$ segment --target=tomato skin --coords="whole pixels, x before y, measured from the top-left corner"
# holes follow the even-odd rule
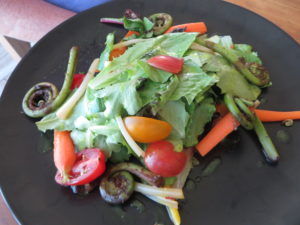
[[[127,130],[133,139],[138,142],[143,143],[150,143],[162,140],[166,138],[170,135],[172,128],[172,126],[168,123],[164,121],[159,120],[145,117],[135,116],[131,116],[124,118],[124,123]]]
[[[92,149],[86,149],[78,153],[77,154],[77,159],[69,174],[69,180],[65,182],[63,182],[63,177],[62,175],[58,170],[55,177],[55,181],[59,184],[67,186],[74,185],[83,185],[89,183],[97,178],[104,173],[104,172],[106,168],[105,160],[105,156],[103,152],[99,149],[94,148]]]
[[[79,87],[81,84],[85,76],[85,74],[75,74],[73,78],[73,79],[70,89],[72,90]]]
[[[176,152],[175,153],[173,144],[167,141],[158,141],[160,142],[150,143],[146,151],[144,161],[148,169],[153,172],[164,177],[170,177],[178,175],[184,168],[187,160],[187,156],[185,152]]]
[[[178,58],[170,56],[164,55],[158,55],[160,56],[155,56],[147,60],[148,64],[154,67],[171,73],[176,74],[180,72],[181,72],[183,65],[184,61],[183,58]]]

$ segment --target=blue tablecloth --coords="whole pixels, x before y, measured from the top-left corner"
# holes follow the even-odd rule
[[[56,5],[62,8],[63,8],[76,12],[80,12],[90,8],[110,1],[111,0],[45,0],[48,2]]]

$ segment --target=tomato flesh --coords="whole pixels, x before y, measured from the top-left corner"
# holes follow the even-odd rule
[[[85,74],[75,74],[73,78],[73,79],[70,89],[72,90],[79,87],[81,84],[85,76]]]
[[[134,116],[131,116],[124,118],[125,127],[133,139],[138,142],[143,143],[150,143],[162,140],[166,138],[170,135],[172,128],[172,126],[168,123],[164,121],[145,117]]]
[[[162,55],[158,55],[160,56],[155,56],[147,60],[148,64],[156,68],[172,73],[176,74],[180,72],[181,72],[183,65],[184,61],[183,58],[178,58],[170,56]]]
[[[146,150],[144,161],[148,169],[153,172],[164,177],[170,177],[178,175],[184,168],[187,160],[187,156],[185,152],[178,152],[174,151],[174,147],[173,144],[167,141],[158,141],[160,142],[150,143]]]
[[[105,160],[105,156],[103,152],[99,149],[94,148],[92,149],[86,149],[78,153],[77,154],[77,159],[70,172],[68,181],[64,182],[63,181],[63,177],[62,175],[58,170],[55,177],[55,179],[58,184],[70,186],[68,185],[83,185],[89,183],[97,178],[104,173],[104,172],[106,168]]]

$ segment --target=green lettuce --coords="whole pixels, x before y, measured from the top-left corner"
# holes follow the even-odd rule
[[[103,70],[105,62],[108,61],[109,61],[110,53],[113,49],[114,41],[114,35],[113,33],[109,33],[106,38],[106,43],[105,41],[106,46],[104,50],[101,54],[100,57],[100,61],[98,66],[98,70]]]
[[[114,118],[122,114],[123,110],[126,110],[127,114],[132,115],[136,114],[140,110],[143,105],[143,103],[137,91],[137,86],[143,81],[139,77],[135,77],[128,81],[120,83],[117,83],[97,91],[95,95],[99,98],[103,99],[105,107],[104,115],[108,118]]]
[[[215,56],[210,58],[210,59],[203,67],[204,70],[208,72],[215,72],[219,79],[217,86],[221,89],[222,93],[227,93],[232,95],[250,100],[256,100],[261,93],[261,89],[256,86],[249,83],[240,73],[235,67],[231,65],[221,56],[215,54]]]
[[[81,98],[76,105],[67,120],[62,120],[56,117],[56,111],[49,114],[44,117],[40,121],[36,122],[36,124],[39,130],[43,132],[47,130],[71,130],[75,129],[75,123],[74,125],[75,120],[81,116],[85,116],[85,114],[83,104],[83,98]]]
[[[139,62],[138,60],[138,65],[142,70],[145,75],[144,76],[155,82],[158,82],[163,83],[167,81],[172,75],[171,73],[158,69],[155,68],[151,66],[146,62],[142,60],[140,60]]]
[[[210,53],[207,53],[194,50],[188,50],[185,55],[184,60],[185,58],[185,61],[191,60],[194,63],[200,67],[201,67],[205,64],[210,60],[210,58],[214,57],[214,55]]]
[[[198,136],[202,134],[207,123],[210,122],[216,109],[215,107],[215,103],[213,99],[214,98],[206,98],[199,104],[195,106],[191,109],[190,116],[186,130],[186,136],[184,140],[184,146],[187,147],[191,147],[197,144],[198,142]]]
[[[185,62],[182,73],[179,74],[179,84],[178,86],[170,98],[170,100],[178,100],[182,97],[185,97],[189,105],[190,104],[191,104],[196,96],[200,94],[204,94],[209,88],[217,82],[218,82],[219,78],[215,75],[209,75],[202,70],[197,64],[195,64],[190,60],[189,60]]]
[[[153,115],[156,115],[159,110],[161,110],[170,99],[179,84],[179,80],[177,76],[172,76],[168,82],[160,87],[160,90],[157,90],[157,94],[156,92],[157,97],[155,101],[151,103],[151,111]]]
[[[167,122],[171,125],[173,129],[178,135],[178,137],[182,139],[185,138],[185,129],[189,118],[189,114],[187,112],[185,108],[185,103],[180,100],[176,101],[168,101],[161,109],[158,113],[158,116],[163,120]]]
[[[129,70],[135,70],[137,61],[138,60],[156,55],[168,55],[178,57],[182,57],[189,48],[194,41],[198,33],[171,33],[160,36],[156,38],[146,39],[142,42],[138,43],[131,47],[121,56],[116,58],[89,83],[89,86],[93,89],[99,89],[103,88],[108,85],[114,84],[117,82],[121,82],[127,79],[130,79],[130,74],[131,76],[136,75],[126,72]]]
[[[252,46],[251,46],[247,44],[235,44],[234,47],[235,52],[239,55],[239,56],[244,58],[246,62],[251,63],[255,63],[262,64],[262,62],[260,58],[259,58],[257,53],[252,51]]]

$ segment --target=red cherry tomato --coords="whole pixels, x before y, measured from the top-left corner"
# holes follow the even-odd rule
[[[106,168],[105,160],[105,156],[103,152],[99,149],[93,148],[95,149],[86,149],[78,153],[77,154],[77,159],[69,174],[69,179],[67,182],[63,182],[63,178],[62,174],[58,171],[56,174],[55,179],[58,184],[65,185],[83,185],[89,183],[97,178],[104,173],[104,172]]]
[[[75,74],[73,78],[73,79],[70,89],[72,90],[79,87],[81,84],[85,76],[85,74]]]
[[[158,55],[160,56],[155,56],[147,60],[148,64],[156,68],[172,73],[176,74],[179,73],[182,69],[184,61],[183,58],[178,58],[170,56],[162,55]]]
[[[185,165],[187,160],[187,156],[185,152],[178,152],[174,151],[174,147],[173,144],[167,141],[160,141],[149,144],[147,149],[146,150],[144,161],[148,169],[153,172],[164,177],[170,177],[178,175],[183,169]]]

